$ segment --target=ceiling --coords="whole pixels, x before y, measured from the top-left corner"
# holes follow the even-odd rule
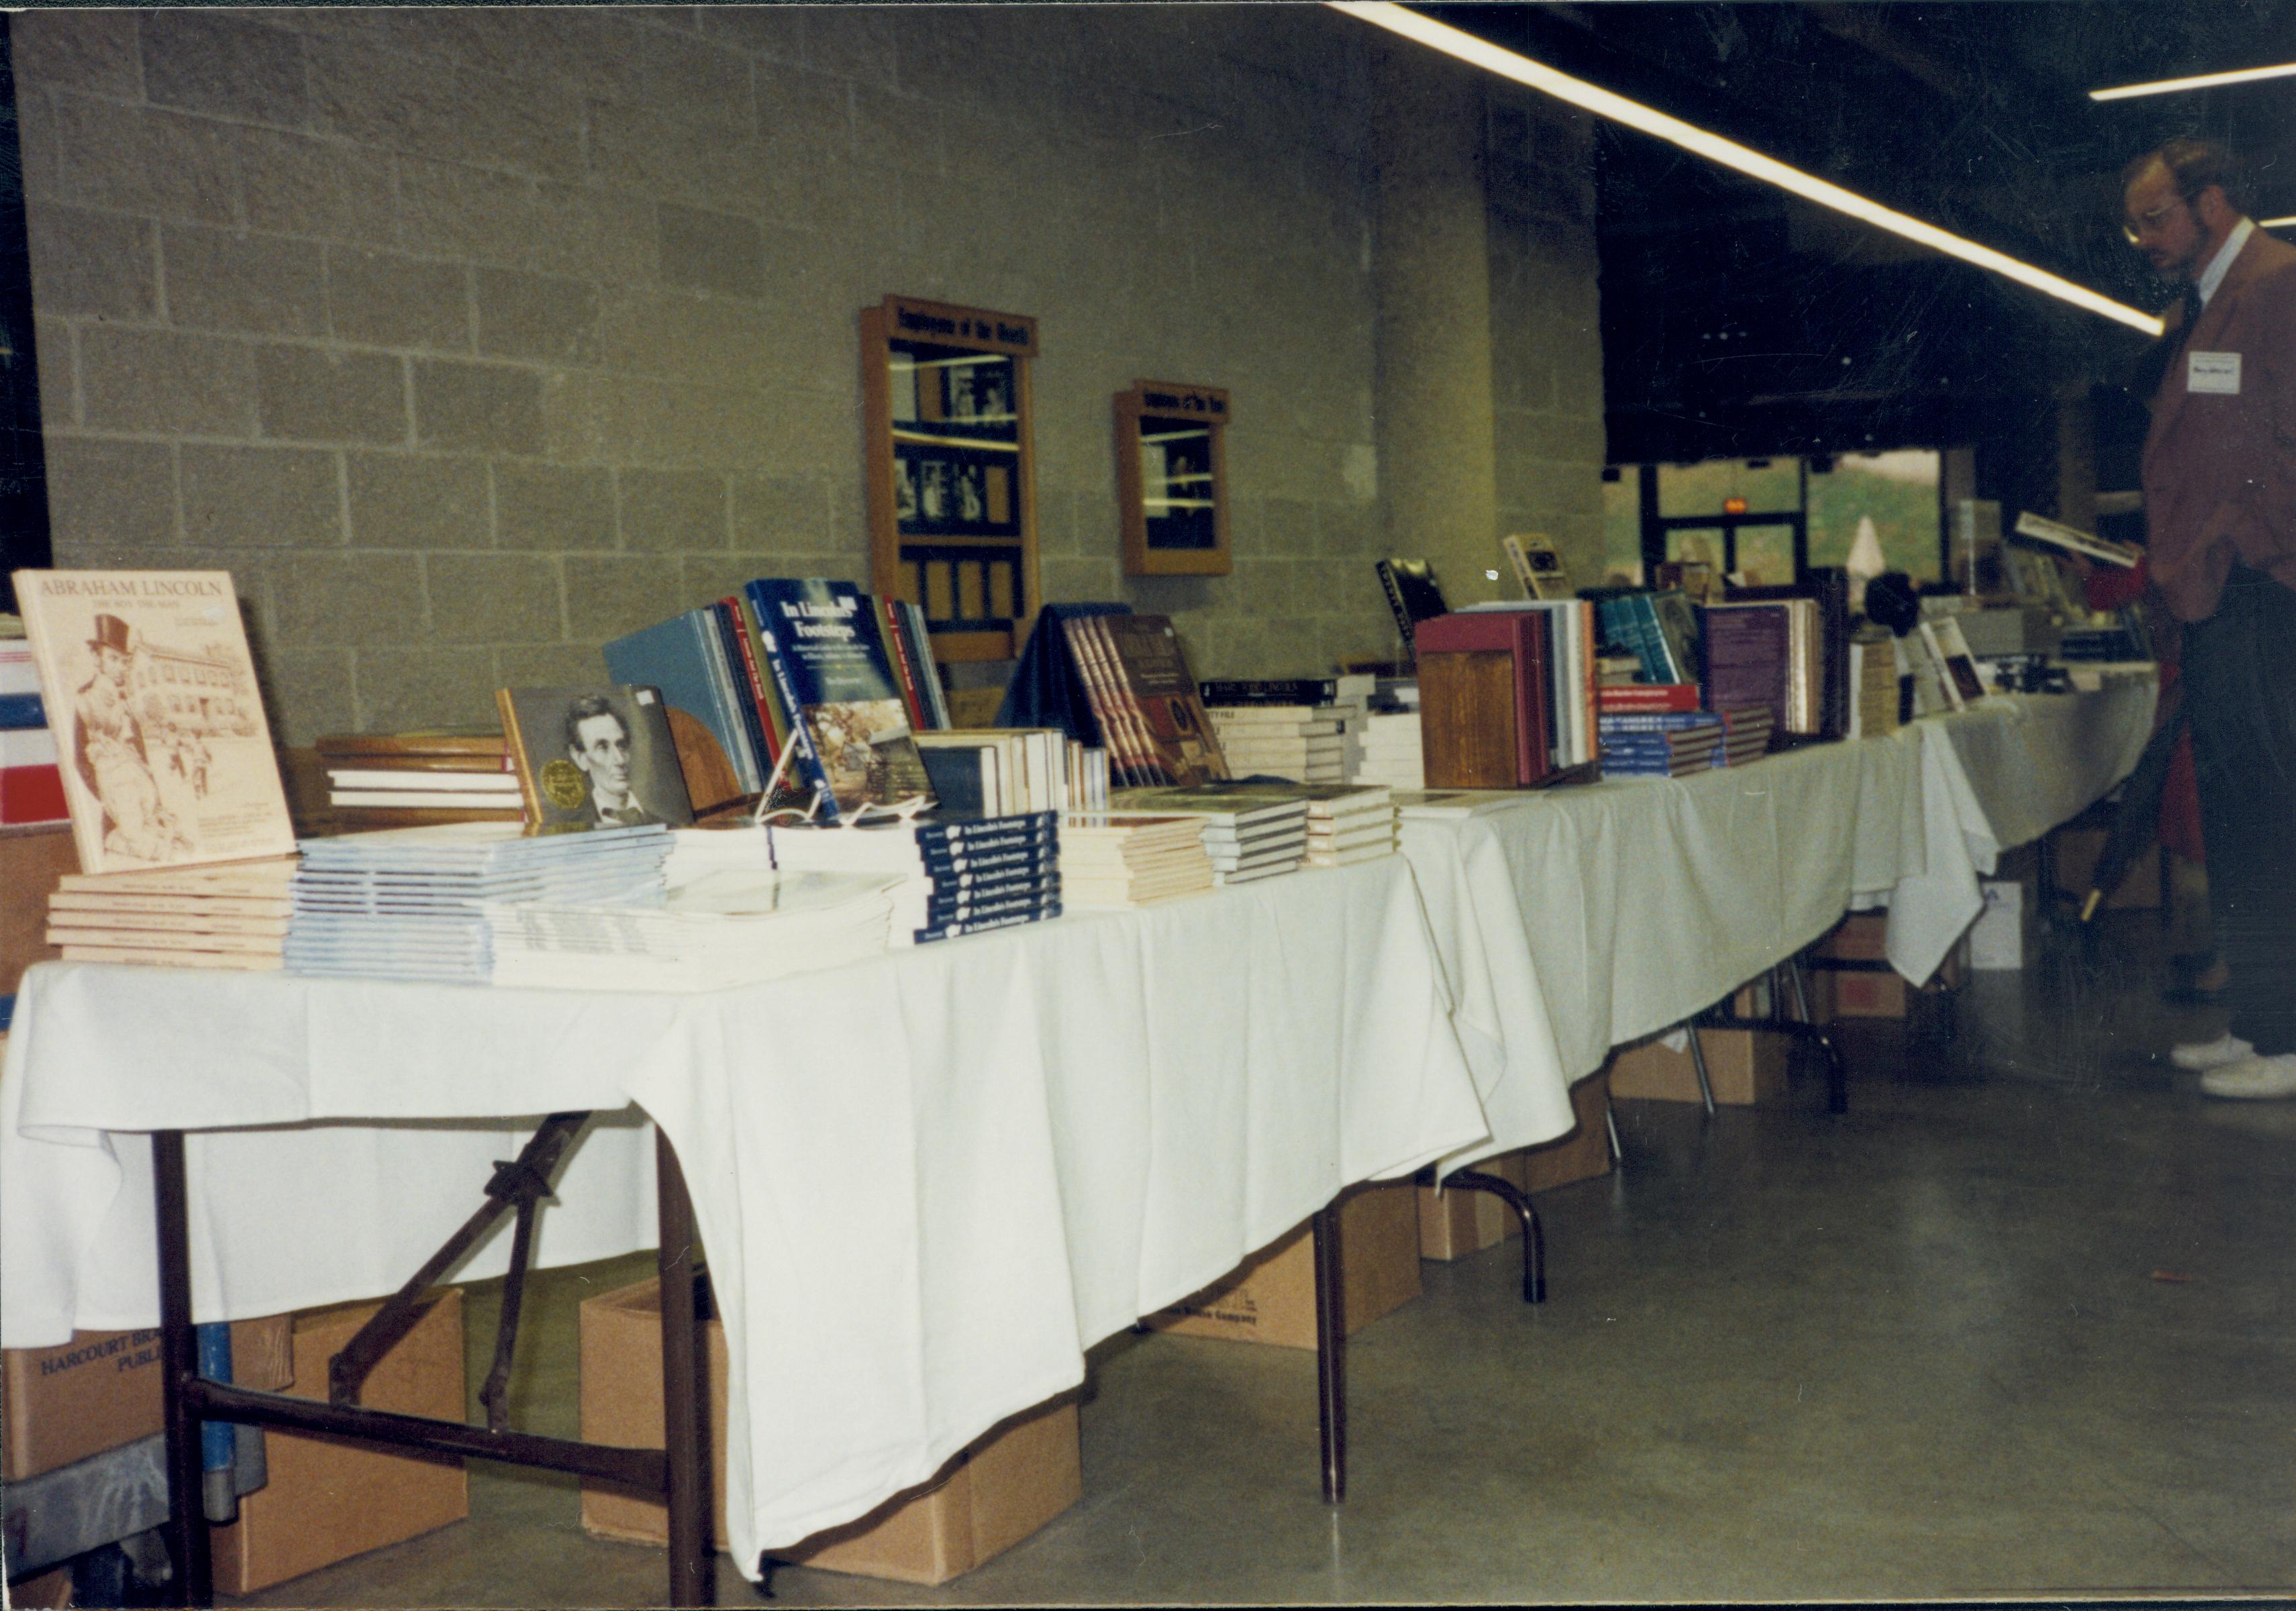
[[[1723,135],[1882,202],[2150,310],[2169,297],[2118,234],[2118,174],[2129,157],[2181,132],[2226,139],[2251,168],[2256,217],[2296,215],[2296,78],[2099,103],[2086,92],[2107,86],[2296,59],[2296,0],[1960,0],[1946,4],[1618,4],[1429,6],[1443,20]],[[1606,124],[1599,146],[1606,386],[1613,462],[1970,441],[2034,427],[2035,403],[2119,378],[2145,343],[2143,336],[1708,164],[1651,137]]]

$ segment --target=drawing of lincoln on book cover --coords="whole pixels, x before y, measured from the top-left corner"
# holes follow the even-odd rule
[[[281,855],[293,851],[292,830],[229,573],[26,571],[14,577],[26,625],[64,754],[63,773],[82,870],[101,872]]]

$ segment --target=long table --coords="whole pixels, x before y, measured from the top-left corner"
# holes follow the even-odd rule
[[[1567,1086],[1600,1068],[1611,1048],[1679,1024],[1822,936],[1849,910],[1887,906],[1890,962],[1912,981],[1926,980],[1982,907],[1979,884],[2001,851],[2035,838],[2103,796],[2134,765],[2150,732],[2156,684],[2144,675],[2114,681],[2095,694],[1993,697],[1964,712],[1923,719],[1877,738],[1782,751],[1748,768],[1488,797],[1469,808],[1404,816],[1401,847],[1416,870],[1458,1006],[1460,1035],[1482,1084],[1491,1137],[1445,1162],[1447,1168],[1553,1138],[1570,1128]]]
[[[516,1134],[506,1120],[569,1109],[642,1109],[672,1142],[689,1187],[728,1340],[728,1541],[744,1566],[922,1481],[988,1426],[1080,1382],[1086,1347],[1211,1281],[1361,1181],[1404,1174],[1482,1138],[1487,1128],[1408,867],[1397,859],[1250,885],[1167,908],[1077,917],[737,990],[691,995],[502,990],[82,964],[45,964],[26,975],[0,1088],[0,1344],[48,1346],[78,1328],[153,1323],[148,1133],[188,1131],[195,1319],[226,1320],[389,1290],[469,1212],[471,1190]],[[560,1263],[652,1244],[652,1189],[642,1129],[627,1124],[591,1136],[571,1159],[539,1255]]]
[[[728,1532],[738,1560],[854,1517],[929,1475],[988,1426],[1080,1381],[1086,1347],[1212,1281],[1357,1182],[1460,1164],[1567,1133],[1570,1083],[1598,1068],[1611,1046],[1677,1024],[1821,934],[1850,906],[1890,902],[1893,961],[1921,978],[1977,909],[1976,877],[1995,853],[2075,814],[2128,769],[2151,723],[2150,683],[2071,699],[2005,700],[1880,739],[1784,753],[1746,769],[1504,798],[1460,819],[1406,821],[1401,858],[1269,880],[1145,912],[1086,915],[706,996],[562,994],[51,963],[27,974],[0,1083],[0,1344],[31,1347],[154,1320],[149,1133],[188,1135],[196,1318],[225,1321],[390,1290],[468,1211],[468,1188],[551,1111],[606,1110],[569,1161],[537,1258],[561,1264],[653,1245],[652,1119],[676,1147],[709,1258],[730,1347]],[[474,1277],[502,1269],[501,1239],[464,1267]]]

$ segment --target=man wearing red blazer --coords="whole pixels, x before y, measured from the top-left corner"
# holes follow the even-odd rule
[[[2185,288],[2155,357],[2163,364],[2142,465],[2152,579],[2183,628],[2183,666],[2218,936],[2230,963],[2230,1028],[2217,1040],[2176,1047],[2172,1060],[2201,1074],[2208,1095],[2254,1099],[2296,1099],[2296,249],[2258,229],[2233,201],[2238,190],[2229,154],[2210,142],[2180,138],[2137,159],[2124,174],[2125,232],[2161,276]]]

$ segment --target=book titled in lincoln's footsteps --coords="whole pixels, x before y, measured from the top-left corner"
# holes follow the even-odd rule
[[[58,748],[64,790],[82,871],[90,873],[217,863],[291,855],[295,837],[229,572],[24,570],[12,577]]]

